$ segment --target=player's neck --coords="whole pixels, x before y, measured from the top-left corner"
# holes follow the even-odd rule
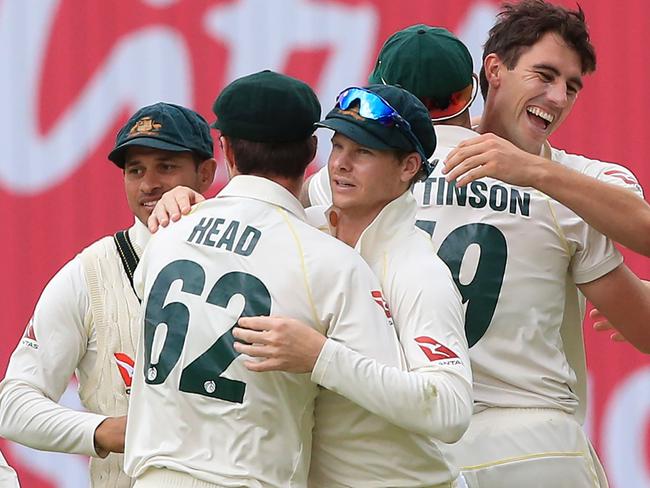
[[[490,133],[494,133],[498,135],[501,133],[499,121],[494,111],[486,102],[486,106],[484,110],[479,123],[476,129],[480,134]]]
[[[297,178],[291,178],[279,176],[271,175],[258,175],[264,177],[278,184],[283,187],[291,193],[297,198],[299,198],[304,179],[303,177]]]
[[[382,209],[366,212],[362,212],[349,209],[336,209],[338,220],[335,227],[336,231],[335,237],[350,246],[355,247],[362,233],[373,221]]]

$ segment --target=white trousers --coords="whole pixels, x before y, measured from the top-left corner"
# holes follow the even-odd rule
[[[469,429],[458,443],[449,446],[455,462],[460,467],[469,488],[607,488],[608,484],[602,467],[581,426],[572,415],[553,409],[489,408],[472,416]]]
[[[141,476],[137,478],[133,488],[228,488],[196,479],[187,474],[162,468],[148,468]],[[453,483],[452,488],[468,488],[461,474]]]
[[[133,488],[230,488],[197,479],[186,473],[162,468],[148,468],[143,474],[136,479]]]

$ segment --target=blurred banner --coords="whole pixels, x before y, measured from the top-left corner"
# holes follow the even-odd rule
[[[191,106],[212,121],[211,105],[219,90],[236,77],[270,67],[309,82],[320,96],[325,112],[333,106],[337,93],[348,85],[364,83],[383,40],[398,29],[418,22],[448,27],[467,43],[475,60],[480,60],[482,44],[498,10],[498,2],[462,0],[272,0],[0,0],[0,218],[3,224],[0,258],[0,295],[3,331],[0,346],[0,374],[24,330],[42,288],[56,271],[85,246],[100,237],[131,225],[133,219],[124,200],[121,172],[106,159],[117,130],[138,107],[161,100]],[[650,108],[650,70],[646,36],[650,29],[650,8],[645,0],[581,0],[598,54],[598,71],[587,79],[572,114],[551,141],[556,147],[629,166],[650,192],[650,166],[646,162],[646,113]],[[614,488],[650,487],[650,360],[627,345],[611,343],[607,334],[595,335],[587,324],[591,401],[587,428],[606,467]],[[18,472],[24,488],[79,488],[87,486],[86,459],[77,456],[44,454],[0,440],[0,449]],[[641,277],[650,277],[648,260],[627,253],[627,261]],[[80,409],[73,385],[62,401]],[[317,163],[321,165],[330,145],[323,137]],[[224,184],[225,171],[220,168],[212,193]],[[472,112],[480,114],[480,101]],[[576,2],[560,2],[574,8]]]

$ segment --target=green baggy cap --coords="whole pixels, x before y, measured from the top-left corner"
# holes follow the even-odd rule
[[[317,97],[314,92],[306,83],[294,78],[267,70],[237,79],[224,88],[214,103],[213,111],[217,118],[212,127],[218,129],[226,136],[257,142],[288,142],[302,140],[311,135],[315,130],[314,123],[320,119],[321,107]]]
[[[108,154],[108,159],[115,163],[118,167],[123,168],[126,149],[131,146],[142,146],[157,149],[176,152],[191,152],[203,159],[209,159],[214,157],[213,144],[208,123],[200,114],[186,107],[168,103],[160,102],[142,108],[136,112],[118,132],[114,149]]]
[[[464,44],[450,32],[443,28],[417,24],[396,32],[386,40],[380,52],[374,69],[369,78],[369,83],[380,83],[398,85],[409,91],[419,98],[429,97],[443,99],[454,93],[464,89],[472,83],[473,65],[470,53]]]
[[[331,129],[346,136],[363,146],[381,150],[391,149],[409,151],[418,151],[413,143],[400,128],[394,125],[387,125],[375,120],[365,118],[359,115],[357,107],[341,111],[337,104],[317,126]],[[380,96],[404,119],[409,123],[412,132],[421,145],[427,159],[431,157],[436,147],[436,136],[426,108],[415,96],[404,89],[395,86],[375,84],[363,88]]]

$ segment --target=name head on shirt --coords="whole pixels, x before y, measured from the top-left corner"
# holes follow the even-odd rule
[[[261,236],[261,231],[253,227],[248,225],[241,230],[242,225],[237,220],[226,221],[226,219],[215,217],[203,217],[197,225],[192,230],[186,242],[198,244],[218,249],[222,249],[233,252],[242,256],[249,256],[253,251],[258,243]]]

